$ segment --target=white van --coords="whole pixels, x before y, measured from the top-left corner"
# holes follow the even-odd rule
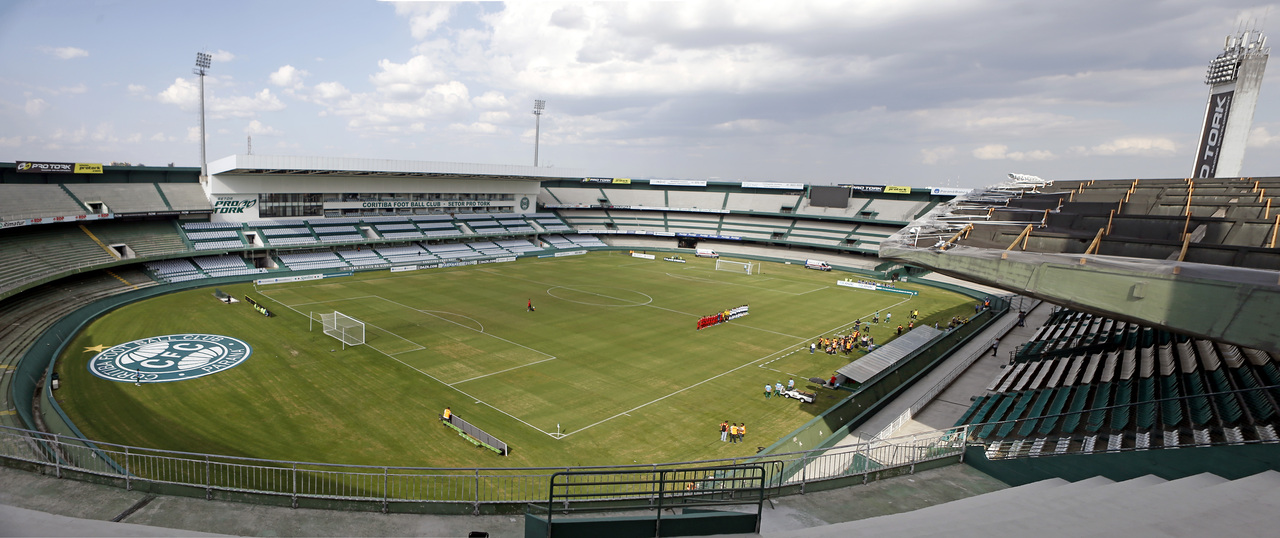
[[[818,260],[806,260],[805,265],[806,268],[811,269],[823,271],[831,271],[831,266],[824,261]]]
[[[708,249],[696,249],[695,252],[696,257],[718,258],[720,256],[714,250]]]

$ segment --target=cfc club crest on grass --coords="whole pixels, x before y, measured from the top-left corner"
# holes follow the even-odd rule
[[[204,334],[180,334],[146,338],[114,346],[101,352],[89,361],[88,368],[95,375],[104,379],[122,382],[143,382],[153,383],[191,379],[219,372],[238,365],[250,356],[252,349],[245,341],[224,336]]]

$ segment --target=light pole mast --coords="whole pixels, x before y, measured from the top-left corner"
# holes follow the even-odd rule
[[[535,145],[534,166],[537,167],[539,159],[540,118],[545,107],[545,100],[535,100],[533,113],[535,116]]]
[[[201,181],[207,181],[207,169],[205,125],[205,116],[204,107],[205,103],[204,94],[204,77],[211,64],[211,55],[207,53],[198,52],[196,58],[196,66],[192,71],[200,77],[200,130],[201,168]]]

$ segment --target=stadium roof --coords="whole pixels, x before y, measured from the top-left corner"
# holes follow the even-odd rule
[[[544,179],[583,178],[583,171],[578,169],[550,168],[516,165],[504,165],[334,157],[275,156],[265,155],[232,155],[209,163],[208,169],[211,175],[220,174],[284,176],[316,175],[335,176],[404,177],[463,179],[469,178],[540,181]]]
[[[880,257],[900,261],[1081,310],[1253,348],[1280,352],[1280,249],[1276,248],[1280,222],[1280,206],[1274,207],[1266,192],[1280,193],[1280,178],[1188,179],[1081,181],[1005,184],[953,200],[938,207],[881,244]]]
[[[929,326],[922,325],[889,342],[846,366],[837,369],[838,373],[859,383],[865,382],[896,363],[913,352],[925,346],[937,336],[944,333]]]

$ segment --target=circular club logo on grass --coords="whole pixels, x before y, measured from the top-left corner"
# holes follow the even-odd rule
[[[146,338],[118,345],[101,352],[89,361],[88,368],[95,375],[104,379],[123,382],[143,382],[154,383],[191,379],[219,372],[238,365],[249,357],[252,352],[251,346],[241,340],[219,335],[197,334],[180,334]]]

